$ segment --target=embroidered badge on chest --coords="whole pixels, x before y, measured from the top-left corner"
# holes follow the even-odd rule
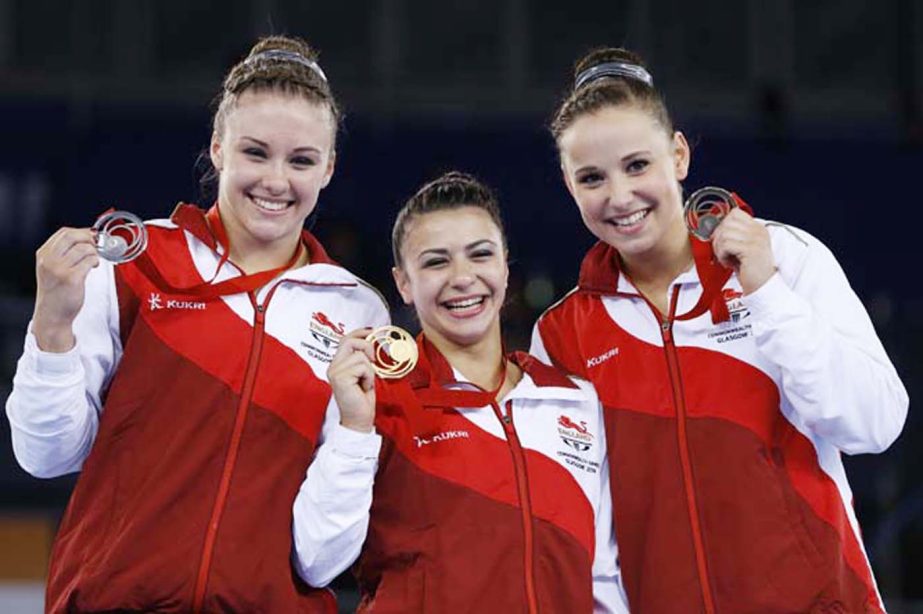
[[[725,288],[722,292],[722,296],[727,306],[731,322],[737,324],[750,315],[749,309],[745,305],[742,299],[742,292],[729,288]]]
[[[752,326],[747,320],[751,314],[744,303],[742,292],[731,288],[725,288],[722,292],[722,296],[727,306],[730,317],[728,321],[720,323],[715,331],[709,333],[708,337],[720,344],[744,339],[752,334]]]
[[[586,421],[577,421],[563,414],[558,417],[557,424],[557,432],[562,441],[574,452],[558,450],[557,456],[569,467],[589,473],[597,473],[599,469],[599,463],[591,458],[584,455],[593,447],[595,438],[588,428]]]
[[[331,320],[324,312],[317,311],[312,313],[309,323],[309,330],[311,337],[306,341],[302,341],[301,345],[306,348],[309,355],[318,360],[329,363],[332,359],[340,342],[346,331],[343,323]]]
[[[561,415],[558,419],[558,432],[562,440],[569,446],[576,450],[581,452],[589,450],[593,444],[593,436],[589,431],[585,421],[575,422],[565,415]]]

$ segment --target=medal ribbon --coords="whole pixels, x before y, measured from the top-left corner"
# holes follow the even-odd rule
[[[723,266],[716,259],[711,242],[691,240],[695,265],[699,275],[702,286],[702,293],[697,303],[691,310],[674,318],[676,320],[692,320],[707,311],[711,312],[713,323],[727,321],[730,317],[726,304],[721,295],[722,289],[733,273],[731,269]],[[752,216],[753,212],[752,208],[735,193],[731,193],[737,206]]]
[[[176,286],[167,281],[146,250],[136,259],[135,264],[144,275],[161,291],[167,294],[178,294],[197,298],[210,299],[226,295],[251,292],[265,285],[284,271],[295,265],[303,253],[304,246],[300,240],[292,258],[284,266],[252,274],[245,274],[213,284],[223,266],[228,260],[230,252],[229,239],[220,218],[217,202],[204,216],[198,208],[191,205],[179,205],[171,217],[183,228],[188,230],[207,243],[221,247],[221,256],[214,275],[210,280],[190,286]],[[204,220],[208,236],[202,237],[201,224],[197,224],[193,216]]]
[[[478,408],[491,405],[505,382],[507,373],[507,362],[505,357],[501,364],[502,373],[497,387],[489,391],[481,389],[471,390],[446,389],[429,374],[430,368],[426,357],[422,334],[419,339],[421,359],[412,375],[417,376],[421,380],[419,387],[414,387],[407,377],[394,380],[375,378],[376,396],[379,406],[376,415],[376,424],[380,425],[380,420],[396,417],[401,414],[405,417],[412,433],[423,435],[435,431],[439,425],[441,412],[431,411],[458,408]]]

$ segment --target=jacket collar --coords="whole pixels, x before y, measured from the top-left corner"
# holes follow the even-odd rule
[[[556,398],[561,399],[584,398],[583,393],[571,380],[555,367],[546,364],[525,352],[516,351],[506,354],[506,358],[518,366],[523,372],[523,377],[509,394],[507,398]],[[415,390],[452,388],[481,393],[483,397],[481,405],[487,405],[492,401],[486,392],[467,381],[461,373],[454,369],[432,342],[421,332],[417,338],[419,357],[416,367],[407,377],[408,384]]]
[[[355,277],[336,263],[328,254],[316,237],[307,230],[303,230],[301,236],[302,244],[307,252],[310,264],[285,271],[279,279],[325,285],[354,285],[356,281]],[[195,205],[181,202],[176,207],[171,215],[171,221],[180,228],[188,232],[221,257],[227,253],[228,242],[225,230],[219,214],[217,202],[207,212]]]
[[[690,319],[699,315],[706,310],[711,310],[713,323],[728,319],[727,309],[721,296],[720,290],[732,273],[720,264],[715,256],[710,242],[692,240],[692,247],[694,267],[677,277],[677,282],[702,285],[703,291],[711,295],[704,298],[708,304],[700,304],[685,314],[678,315],[676,319]],[[578,290],[600,294],[640,294],[621,269],[620,259],[617,250],[605,242],[599,241],[587,252],[582,263],[578,280]]]

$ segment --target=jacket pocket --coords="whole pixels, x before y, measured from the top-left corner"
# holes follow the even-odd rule
[[[767,453],[767,462],[783,501],[789,526],[799,545],[805,560],[814,568],[824,568],[825,560],[823,555],[815,543],[807,527],[804,514],[810,511],[805,509],[807,505],[795,490],[786,470],[784,456],[779,448],[772,448]]]

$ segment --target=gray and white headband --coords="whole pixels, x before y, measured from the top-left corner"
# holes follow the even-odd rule
[[[653,87],[653,79],[649,72],[643,67],[635,64],[620,62],[606,62],[591,67],[579,74],[575,80],[574,90],[577,90],[588,83],[600,78],[607,77],[620,77],[637,80],[646,84],[650,87]]]
[[[246,63],[251,63],[261,59],[275,59],[294,62],[304,65],[313,71],[326,82],[327,78],[325,74],[317,62],[308,59],[297,52],[279,49],[269,49],[247,58]]]

